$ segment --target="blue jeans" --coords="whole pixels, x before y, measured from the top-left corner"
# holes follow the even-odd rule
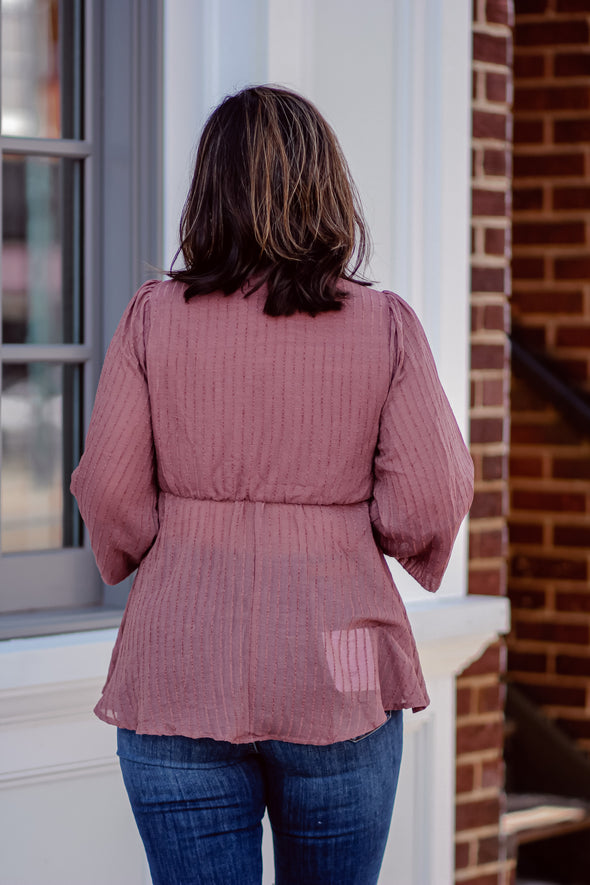
[[[392,711],[384,724],[365,736],[324,746],[306,745],[269,740],[246,744],[173,736],[140,735],[126,729],[118,729],[118,753],[126,789],[146,852],[154,885],[260,885],[262,878],[262,818],[267,807],[273,833],[276,885],[373,885],[377,882],[389,830],[402,754],[402,711]]]

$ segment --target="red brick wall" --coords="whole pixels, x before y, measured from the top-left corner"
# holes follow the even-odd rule
[[[470,518],[469,589],[471,593],[501,595],[506,592],[508,480],[509,350],[508,346],[510,273],[512,126],[510,109],[512,97],[512,0],[475,0],[473,34],[472,230],[471,451],[475,463],[476,491]],[[505,667],[505,649],[501,642],[494,645],[457,680],[457,704],[456,882],[468,885],[502,885],[510,880],[510,868],[499,832],[499,818],[503,805],[503,690],[500,679]]]
[[[549,357],[564,379],[588,395],[590,387],[590,0],[516,0],[515,54],[513,319],[528,346]],[[589,582],[590,514],[590,440],[577,433],[534,387],[516,374],[513,381],[510,477],[510,567],[509,590],[513,611],[513,629],[509,642],[509,675],[584,749],[590,752],[590,586]]]

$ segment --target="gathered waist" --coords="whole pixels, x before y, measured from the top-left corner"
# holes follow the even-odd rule
[[[337,504],[273,501],[242,499],[189,498],[162,492],[159,503],[159,537],[153,549],[153,556],[170,544],[179,544],[181,539],[193,549],[214,547],[222,558],[246,550],[266,551],[270,557],[285,554],[292,557],[295,553],[302,562],[312,557],[323,559],[334,556],[334,549],[352,553],[361,546],[374,547],[368,501]]]
[[[320,502],[289,500],[291,501],[248,498],[242,498],[200,497],[185,495],[181,495],[164,490],[160,490],[160,496],[183,502],[189,502],[211,504],[244,504],[276,506],[314,507],[323,508],[353,508],[368,505],[369,499],[363,499],[358,501],[348,502]]]

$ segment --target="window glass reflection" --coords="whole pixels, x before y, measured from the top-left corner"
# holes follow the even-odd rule
[[[2,134],[12,136],[81,138],[81,3],[76,0],[1,0],[2,23]]]
[[[2,198],[2,323],[4,343],[79,343],[81,322],[80,306],[81,244],[81,170],[79,160],[6,155],[3,161]]]
[[[52,549],[80,544],[79,521],[68,487],[73,463],[77,460],[79,443],[78,420],[80,371],[78,367],[51,365],[37,362],[27,365],[4,364],[0,410],[2,437],[1,487],[1,546],[4,553]]]

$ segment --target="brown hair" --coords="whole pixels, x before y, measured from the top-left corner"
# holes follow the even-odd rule
[[[298,94],[279,87],[256,86],[227,97],[208,118],[199,143],[193,177],[180,220],[180,245],[168,275],[188,284],[184,299],[216,290],[228,294],[242,288],[247,296],[266,281],[268,290],[264,311],[271,316],[290,315],[299,310],[311,314],[340,308],[346,293],[338,289],[339,279],[353,280],[366,260],[369,247],[368,233],[356,189],[334,132],[315,107]],[[181,252],[186,268],[174,271],[173,266]]]

